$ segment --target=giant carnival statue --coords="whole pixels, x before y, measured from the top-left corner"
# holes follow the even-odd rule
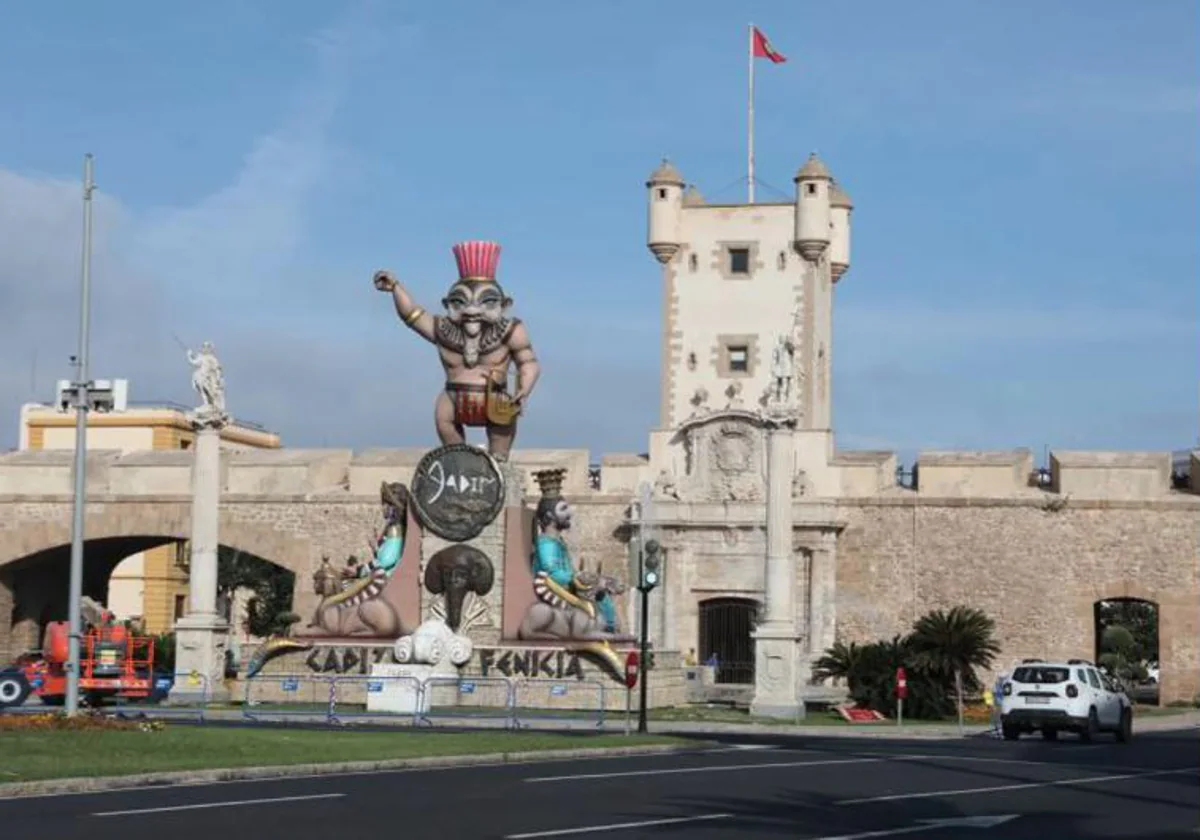
[[[302,638],[269,639],[252,662],[251,675],[261,669],[266,660],[285,651],[311,648],[315,639],[328,644],[373,640],[394,642],[394,661],[404,665],[461,666],[472,649],[466,626],[487,611],[483,600],[496,578],[491,560],[478,547],[466,545],[497,519],[507,503],[505,486],[520,479],[508,462],[521,416],[540,376],[540,367],[524,322],[510,315],[512,300],[496,279],[501,246],[491,241],[465,241],[452,246],[458,273],[441,302],[445,313],[434,315],[418,304],[390,270],[378,270],[371,279],[376,290],[389,294],[399,320],[436,348],[446,379],[435,405],[435,427],[441,446],[425,454],[415,468],[410,485],[384,482],[380,490],[385,527],[373,546],[373,557],[363,566],[353,557],[339,570],[324,557],[312,580],[319,602]],[[564,469],[537,472],[541,497],[532,513],[534,534],[529,557],[506,562],[529,563],[533,590],[505,588],[513,620],[500,641],[576,651],[618,676],[624,667],[611,644],[632,642],[635,637],[621,630],[615,598],[625,593],[625,584],[599,567],[575,562],[566,539],[574,514],[562,492]],[[451,543],[429,559],[420,575],[421,538],[427,531]],[[439,600],[422,622],[419,594],[422,578],[426,589]],[[468,444],[465,429],[480,428],[486,432],[487,448]],[[515,504],[522,517],[530,516],[518,497]]]

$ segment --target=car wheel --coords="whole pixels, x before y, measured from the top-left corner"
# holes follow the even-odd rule
[[[1086,726],[1080,733],[1082,741],[1091,741],[1099,731],[1100,727],[1096,709],[1092,706],[1089,710]]]
[[[1020,735],[1020,731],[1017,726],[1010,724],[1002,724],[1002,735],[1005,740],[1015,741],[1019,739]]]
[[[1058,730],[1053,728],[1044,728],[1041,732],[1043,739],[1049,741],[1053,741],[1057,740],[1058,734]]]
[[[20,706],[30,694],[31,688],[23,673],[17,672],[0,676],[0,708]]]
[[[1127,708],[1122,711],[1120,724],[1116,732],[1116,740],[1122,743],[1126,743],[1132,739],[1132,710]]]

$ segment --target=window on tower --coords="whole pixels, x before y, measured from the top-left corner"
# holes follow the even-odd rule
[[[745,275],[750,273],[750,252],[748,248],[730,248],[728,252],[729,254],[729,270],[731,274]]]
[[[664,188],[659,188],[657,191],[658,199],[663,200],[667,198],[667,190]]]
[[[729,370],[732,372],[747,372],[749,365],[749,348],[744,345],[736,345],[728,347]]]

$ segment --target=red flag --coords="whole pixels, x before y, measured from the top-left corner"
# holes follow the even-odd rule
[[[753,56],[757,58],[767,58],[774,63],[782,63],[786,61],[786,57],[774,50],[774,49],[764,34],[757,27],[753,27]]]

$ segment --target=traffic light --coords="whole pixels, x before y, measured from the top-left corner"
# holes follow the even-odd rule
[[[655,654],[652,646],[648,642],[646,657],[643,667],[644,672],[654,669],[655,665]]]
[[[648,592],[657,586],[661,581],[662,548],[658,541],[651,539],[646,542],[642,548],[639,589],[644,592]]]

